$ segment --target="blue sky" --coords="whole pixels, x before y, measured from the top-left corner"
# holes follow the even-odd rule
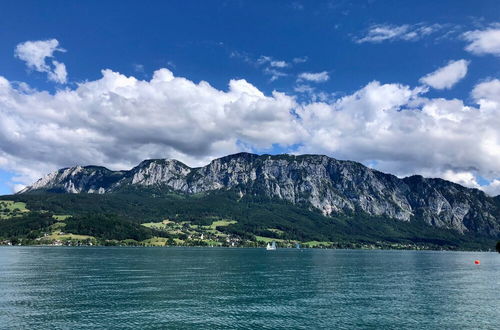
[[[192,165],[199,165],[224,154],[244,150],[258,152],[306,152],[323,153],[340,159],[352,159],[401,176],[415,173],[441,177],[473,187],[488,186],[493,195],[500,186],[500,167],[497,153],[500,143],[494,115],[500,102],[495,98],[500,70],[500,40],[496,33],[500,28],[500,1],[192,1],[119,2],[18,1],[2,4],[0,15],[0,74],[9,84],[9,92],[0,102],[0,113],[4,132],[0,134],[0,194],[9,193],[45,173],[61,167],[94,163],[114,168],[130,167],[143,158],[176,157]],[[186,87],[180,80],[166,92],[147,85],[124,93],[116,91],[117,78],[111,74],[104,78],[101,70],[108,69],[115,74],[151,82],[155,71],[162,68],[195,85]],[[57,40],[50,54],[42,58],[43,67],[33,62],[33,43],[16,49],[23,42]],[[183,96],[171,104],[172,96],[162,99],[153,97],[151,93]],[[232,91],[228,85],[231,80],[244,81],[251,86],[236,84]],[[91,101],[106,94],[112,104]],[[65,73],[56,73],[54,61],[65,66]],[[200,81],[208,81],[212,90],[196,87]],[[452,64],[440,75],[422,78]],[[62,97],[61,90],[71,94],[71,101]],[[254,97],[250,102],[243,96],[248,92]],[[273,95],[273,90],[282,93],[283,97]],[[102,81],[100,86],[85,85]]]

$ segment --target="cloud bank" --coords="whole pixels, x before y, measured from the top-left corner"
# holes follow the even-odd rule
[[[354,93],[331,102],[313,102],[299,105],[294,97],[276,92],[266,95],[245,80],[231,80],[227,91],[215,89],[206,82],[195,83],[182,77],[176,77],[167,68],[156,71],[149,82],[104,69],[99,80],[81,83],[76,89],[59,90],[53,94],[17,87],[4,78],[0,78],[0,163],[3,168],[20,174],[18,181],[28,183],[47,172],[61,167],[79,164],[97,164],[115,168],[129,168],[145,158],[176,158],[193,165],[202,165],[214,157],[243,150],[252,151],[265,151],[277,144],[300,153],[323,153],[342,159],[352,159],[368,164],[375,163],[378,169],[401,175],[419,174],[446,177],[473,187],[473,181],[463,179],[469,175],[480,175],[491,180],[500,177],[500,80],[491,80],[477,85],[471,94],[479,107],[467,107],[461,100],[429,99],[424,97],[425,89],[398,84],[383,84],[373,81]]]
[[[148,158],[176,158],[192,166],[207,164],[212,158],[240,151],[272,152],[276,146],[294,153],[319,153],[342,159],[355,160],[387,172],[402,176],[414,174],[444,178],[471,187],[480,188],[493,195],[500,192],[500,79],[491,79],[477,84],[470,93],[471,105],[466,105],[461,99],[426,98],[427,87],[372,81],[350,95],[335,98],[314,96],[314,88],[304,84],[295,88],[303,95],[300,102],[296,96],[274,91],[268,96],[246,80],[230,80],[226,90],[217,89],[204,81],[197,83],[182,77],[176,77],[169,69],[156,70],[150,80],[142,80],[109,70],[103,70],[101,78],[52,92],[36,90],[24,83],[12,82],[0,75],[0,168],[17,174],[12,183],[19,190],[23,184],[29,184],[46,173],[62,167],[91,164],[107,166],[112,169],[127,169]],[[46,62],[58,48],[58,41],[25,42],[16,48],[16,55],[36,71],[57,73],[57,63],[50,67]],[[439,89],[450,88],[467,74],[468,61],[458,59],[420,79],[424,84]],[[321,83],[329,78],[327,72],[301,74],[300,80]],[[269,58],[264,60],[269,69],[280,67],[279,61]],[[481,187],[479,177],[489,180],[490,185]]]
[[[0,165],[21,174],[23,183],[27,183],[45,172],[59,167],[80,164],[100,164],[115,168],[127,168],[146,158],[169,157],[178,158],[191,164],[202,163],[213,157],[252,148],[266,149],[275,144],[290,145],[300,141],[301,131],[291,110],[294,106],[293,98],[277,92],[268,97],[245,80],[231,80],[227,91],[217,90],[204,81],[197,84],[184,78],[176,77],[167,68],[156,71],[150,81],[143,81],[108,70],[102,70],[102,79],[82,83],[75,89],[60,90],[52,94],[45,91],[27,90],[26,85],[19,89],[4,78],[0,78]]]

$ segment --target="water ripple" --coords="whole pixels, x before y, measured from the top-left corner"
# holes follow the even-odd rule
[[[246,329],[250,328],[271,329],[350,329],[354,328],[415,329],[441,328],[452,329],[496,329],[500,323],[500,279],[500,255],[488,253],[448,252],[314,250],[278,250],[270,253],[262,249],[116,248],[74,248],[0,247],[0,327],[8,329],[17,328],[55,329],[86,328],[152,329],[157,328],[188,329]],[[479,267],[473,264],[473,259],[482,259]]]

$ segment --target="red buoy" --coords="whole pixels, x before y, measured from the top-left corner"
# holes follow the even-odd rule
[[[480,261],[479,260],[475,260],[474,262],[476,265],[480,265]]]

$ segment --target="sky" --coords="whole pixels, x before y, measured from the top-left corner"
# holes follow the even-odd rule
[[[0,12],[0,195],[15,192],[46,174],[60,168],[81,165],[99,165],[114,169],[129,169],[148,158],[175,158],[191,166],[203,166],[214,158],[242,151],[259,153],[324,154],[335,158],[358,161],[370,167],[402,177],[415,174],[442,178],[495,195],[500,194],[500,1],[490,1],[376,1],[126,1],[25,1],[3,2]]]

